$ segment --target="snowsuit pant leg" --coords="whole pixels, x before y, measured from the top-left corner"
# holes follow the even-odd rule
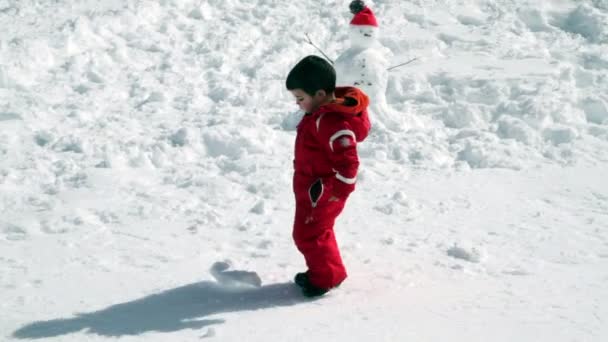
[[[340,284],[347,276],[346,270],[343,264],[338,247],[334,232],[334,224],[336,219],[343,209],[345,204],[345,200],[337,201],[326,201],[319,203],[314,209],[309,201],[297,201],[293,232],[293,238],[298,249],[304,256],[308,269],[308,274],[311,284],[320,288],[332,288]]]

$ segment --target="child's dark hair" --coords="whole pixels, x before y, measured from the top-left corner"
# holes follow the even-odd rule
[[[336,73],[332,65],[322,58],[314,55],[311,55],[304,58],[294,66],[287,76],[286,83],[287,90],[301,89],[310,96],[314,96],[318,90],[324,90],[327,94],[331,94],[334,92],[336,85]]]

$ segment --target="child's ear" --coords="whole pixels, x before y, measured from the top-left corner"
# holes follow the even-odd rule
[[[328,94],[324,91],[326,90],[317,90],[315,94],[316,97],[321,97],[321,98],[326,96]]]

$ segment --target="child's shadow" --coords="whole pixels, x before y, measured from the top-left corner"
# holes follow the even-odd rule
[[[279,306],[289,306],[304,301],[300,292],[293,283],[275,284],[261,287],[231,288],[212,282],[201,282],[187,285],[148,296],[128,302],[115,305],[94,312],[78,314],[75,317],[30,323],[13,332],[13,337],[23,339],[50,338],[75,332],[86,329],[88,333],[116,337],[126,335],[136,335],[151,331],[162,332],[170,332],[186,329],[198,329],[209,325],[223,323],[223,319],[208,319],[207,316],[228,312],[253,310]]]

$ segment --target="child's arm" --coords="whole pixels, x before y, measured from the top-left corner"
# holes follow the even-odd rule
[[[358,155],[356,145],[356,137],[348,122],[340,120],[326,120],[320,130],[321,141],[326,141],[326,151],[332,164],[332,167],[335,172],[335,176],[333,184],[333,195],[339,198],[345,198],[354,190],[359,163]]]

